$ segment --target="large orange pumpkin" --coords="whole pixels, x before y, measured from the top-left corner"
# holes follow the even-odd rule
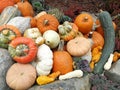
[[[75,19],[74,22],[78,27],[79,31],[83,33],[84,34],[88,34],[92,29],[94,21],[92,16],[88,13],[83,13],[79,14]]]
[[[13,0],[0,0],[0,14],[2,12],[5,7],[9,6],[13,6],[14,4]]]
[[[53,67],[52,71],[55,72],[60,71],[60,72],[62,75],[67,73],[73,71],[73,60],[71,56],[67,51],[61,50],[57,50],[53,52]],[[63,47],[62,46],[62,48],[63,48]]]
[[[17,3],[19,11],[20,9],[21,12],[23,17],[24,16],[34,16],[34,11],[32,6],[28,1],[20,0],[22,1]]]
[[[95,31],[94,30],[92,37],[93,42],[92,49],[98,46],[102,46],[103,48],[104,43],[104,39],[102,35],[99,33]]]
[[[57,31],[57,30],[59,23],[59,22],[55,16],[49,14],[45,14],[41,16],[37,19],[37,26],[39,29],[41,33],[43,33],[48,30],[52,30]]]

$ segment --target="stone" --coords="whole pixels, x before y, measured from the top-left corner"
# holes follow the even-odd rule
[[[66,80],[60,80],[62,81],[58,80],[57,80],[49,84],[38,86],[40,85],[35,85],[28,90],[90,90],[90,85],[89,81],[90,75],[87,75],[81,78],[74,78]]]
[[[120,58],[118,61],[113,64],[110,70],[104,72],[104,75],[109,79],[116,82],[120,83]]]

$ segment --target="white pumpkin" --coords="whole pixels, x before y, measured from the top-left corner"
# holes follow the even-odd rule
[[[46,43],[49,47],[50,45],[50,48],[56,48],[58,45],[60,41],[60,37],[58,33],[56,31],[50,30],[48,30],[43,33],[43,37],[45,40],[45,45]]]
[[[39,75],[46,75],[50,74],[51,68],[52,70],[53,60],[51,59],[47,59],[43,60],[37,63],[36,68],[38,76]]]
[[[39,61],[43,60],[47,58],[52,59],[53,57],[53,53],[49,46],[45,44],[43,44],[39,46],[38,49],[37,57]]]
[[[43,44],[44,44],[44,38],[41,36],[40,36],[36,38],[35,43],[39,46]]]
[[[26,30],[25,29],[24,36],[25,37],[26,37],[30,38],[35,39],[40,36],[41,36],[41,34],[38,28],[30,28]]]

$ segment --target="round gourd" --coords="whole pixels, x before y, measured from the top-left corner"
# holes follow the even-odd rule
[[[51,48],[56,48],[58,45],[60,41],[60,37],[58,33],[56,31],[52,30],[47,30],[49,31],[45,31],[43,34],[43,38],[45,39],[45,44],[46,44]]]
[[[83,33],[84,34],[88,34],[92,29],[94,21],[92,16],[88,13],[83,13],[79,14],[75,19],[74,22],[78,27],[79,31]]]
[[[95,31],[94,30],[92,37],[93,42],[92,49],[98,46],[99,46],[103,47],[104,43],[104,39],[102,35],[99,33]]]
[[[91,44],[89,40],[84,37],[76,37],[76,38],[69,41],[68,40],[67,47],[67,51],[73,56],[82,56],[86,54],[89,50],[91,48]]]
[[[9,53],[6,49],[0,48],[0,90],[10,90],[10,89],[6,83],[6,77],[5,79],[6,73],[7,71],[14,62],[11,57]]]
[[[6,81],[9,87],[15,90],[28,90],[28,88],[29,88],[35,83],[36,75],[36,71],[34,67],[30,64],[24,64],[16,63],[12,65],[8,70],[6,76]]]
[[[37,26],[39,29],[41,33],[43,33],[48,30],[52,30],[57,31],[57,30],[59,23],[59,22],[55,16],[49,14],[45,14],[43,15],[39,17],[38,16],[37,22]]]

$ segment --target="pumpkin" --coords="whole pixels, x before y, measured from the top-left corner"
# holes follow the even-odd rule
[[[13,6],[14,4],[13,0],[0,0],[0,14],[4,9],[5,8],[8,6]]]
[[[99,19],[96,20],[96,25],[98,25],[98,27],[96,29],[97,32],[100,33],[104,38],[104,31],[100,23]],[[115,31],[117,27],[117,26],[114,21],[112,21],[114,29]]]
[[[13,0],[15,4],[16,3],[21,2],[21,0]],[[27,1],[29,0],[25,0],[23,1]]]
[[[67,51],[73,56],[82,56],[86,54],[89,50],[91,48],[91,44],[90,40],[85,38],[86,37],[77,37],[67,42]]]
[[[84,34],[88,34],[92,29],[94,21],[92,16],[88,13],[83,13],[79,14],[75,19],[74,22],[78,27],[79,31],[83,33]]]
[[[45,45],[46,44],[51,48],[56,48],[58,45],[60,41],[60,37],[58,33],[56,31],[52,30],[48,30],[43,33],[43,37],[45,41]]]
[[[22,16],[34,16],[34,11],[32,6],[28,1],[22,0],[20,0],[22,1],[17,3],[19,11],[20,10],[22,14]]]
[[[59,22],[55,16],[49,14],[45,14],[41,16],[37,19],[37,26],[39,29],[41,33],[43,33],[48,30],[52,30],[57,31],[57,30],[59,23]]]
[[[10,54],[14,61],[15,60],[17,62],[21,63],[25,63],[23,64],[28,63],[34,60],[37,54],[37,47],[35,43],[31,38],[23,37],[18,37],[16,38],[10,42],[8,49],[8,50]]]
[[[103,47],[104,45],[104,40],[103,36],[99,33],[95,31],[94,30],[92,37],[93,42],[92,49],[98,46],[99,46]]]
[[[38,28],[30,28],[26,30],[25,31],[23,36],[25,37],[32,38],[34,40],[38,39],[36,38],[42,35],[40,34],[42,33],[40,33]]]
[[[10,90],[10,89],[6,83],[6,77],[5,79],[6,73],[7,71],[14,62],[11,57],[8,51],[7,50],[7,49],[0,48],[0,90]]]
[[[37,63],[36,68],[38,75],[46,75],[50,74],[51,68],[52,70],[53,60],[53,53],[49,46],[45,45],[47,44],[43,44],[39,46],[38,49],[37,57],[39,62]]]
[[[71,23],[67,21],[66,20],[63,24],[58,26],[58,30],[61,38],[62,39],[66,41],[68,41],[76,37],[78,32],[78,27],[73,23]]]
[[[12,65],[8,70],[6,76],[6,82],[9,87],[15,90],[27,90],[35,83],[36,75],[36,71],[34,67],[30,64],[24,64],[16,63]]]
[[[52,72],[55,72],[60,71],[61,76],[62,75],[67,73],[73,71],[73,60],[71,56],[68,52],[63,50],[64,43],[63,42],[65,41],[61,41],[59,45],[58,50],[55,50],[53,53],[53,65]]]

